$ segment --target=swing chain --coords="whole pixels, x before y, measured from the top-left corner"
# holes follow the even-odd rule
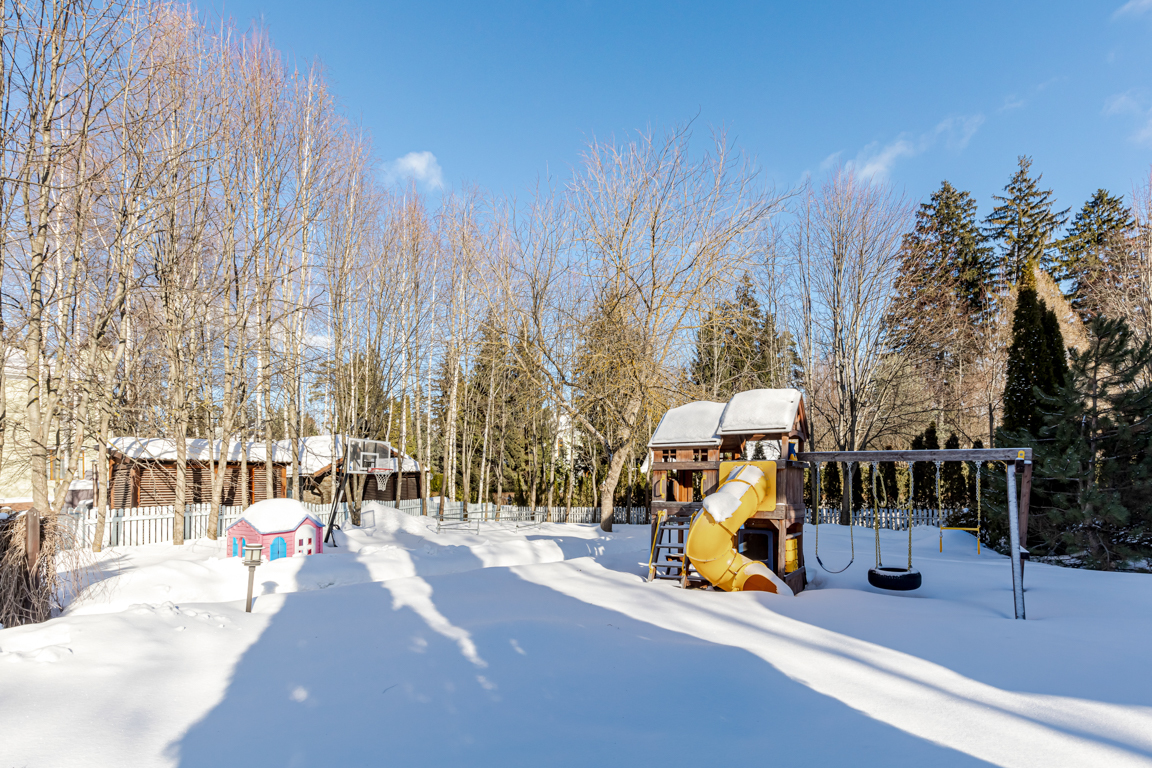
[[[878,462],[872,460],[871,464],[872,486],[872,506],[873,526],[875,534],[875,552],[877,568],[882,567],[880,538],[879,531],[879,518],[877,506],[877,494],[876,483],[878,471]]]

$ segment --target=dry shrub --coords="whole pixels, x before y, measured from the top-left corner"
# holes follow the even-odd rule
[[[9,627],[45,621],[62,608],[68,599],[79,594],[92,579],[93,571],[91,557],[84,549],[73,547],[73,525],[67,517],[47,516],[40,519],[40,552],[34,572],[29,572],[27,561],[27,514],[0,520],[0,626]]]

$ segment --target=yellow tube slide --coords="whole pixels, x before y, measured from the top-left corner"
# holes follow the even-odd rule
[[[713,585],[725,591],[762,591],[793,595],[792,590],[762,562],[750,559],[735,550],[736,534],[747,520],[754,515],[761,501],[774,489],[761,469],[752,465],[743,465],[732,472],[716,491],[705,498],[702,511],[693,523],[686,544],[686,554],[699,573]]]

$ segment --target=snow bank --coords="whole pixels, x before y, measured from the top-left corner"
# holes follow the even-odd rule
[[[721,441],[716,431],[726,404],[706,401],[697,401],[671,409],[662,418],[649,443],[649,447],[668,446],[718,445]]]
[[[798,412],[801,395],[800,390],[790,389],[756,389],[735,394],[725,408],[719,422],[719,434],[785,432],[791,430]]]

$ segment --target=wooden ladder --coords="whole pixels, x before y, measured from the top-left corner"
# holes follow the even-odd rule
[[[658,579],[677,580],[685,588],[693,584],[702,584],[707,582],[686,559],[685,550],[688,533],[695,513],[691,512],[660,514],[649,564],[649,582]]]

